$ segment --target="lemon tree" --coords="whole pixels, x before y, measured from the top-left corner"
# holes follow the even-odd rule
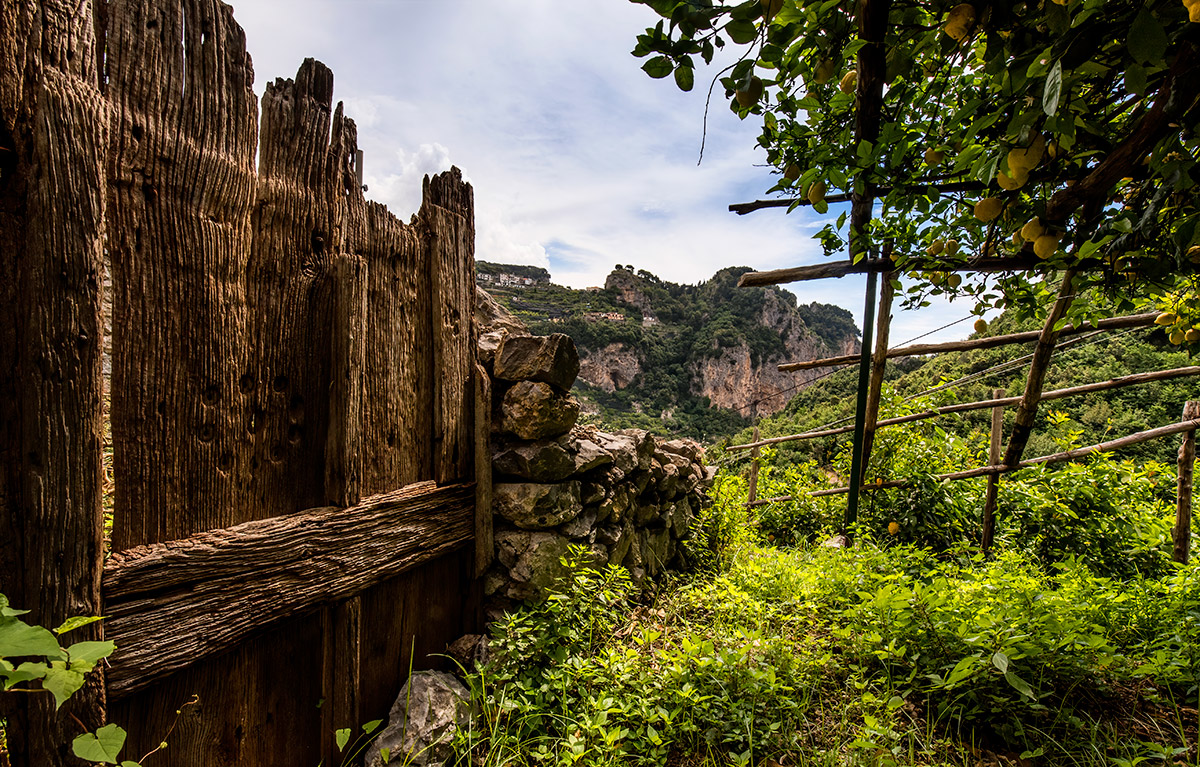
[[[1174,318],[1181,343],[1200,316],[1192,280],[1200,262],[1200,176],[1197,128],[1200,114],[1200,0],[1044,0],[1037,2],[882,0],[631,0],[651,7],[664,19],[638,38],[634,54],[647,59],[643,68],[653,77],[669,77],[683,90],[694,88],[696,68],[730,46],[741,55],[736,64],[713,74],[737,115],[763,124],[759,143],[779,175],[769,193],[825,213],[829,204],[855,193],[875,198],[879,210],[854,233],[856,259],[889,245],[896,264],[913,277],[907,301],[918,305],[932,291],[972,296],[979,306],[1044,306],[1049,273],[1077,267],[1076,287],[1103,286],[1124,310],[1153,295]],[[948,280],[949,271],[980,257],[1013,259],[1023,270]],[[850,230],[845,213],[817,234],[828,255],[843,251]],[[882,39],[864,34],[867,14],[886,17]],[[864,56],[882,54],[883,70],[867,83]],[[862,139],[860,111],[874,110],[873,140]]]

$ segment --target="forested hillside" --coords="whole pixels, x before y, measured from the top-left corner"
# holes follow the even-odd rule
[[[1040,410],[1026,455],[1030,457],[1055,452],[1058,441],[1064,438],[1083,446],[1179,420],[1185,400],[1200,397],[1200,383],[1195,377],[1103,391],[1046,403]],[[935,405],[990,399],[995,388],[1003,389],[1007,397],[1023,393],[1031,345],[942,354],[926,358],[900,358],[889,361],[885,387],[889,395],[881,417],[896,415],[918,402]],[[1048,371],[1044,389],[1048,391],[1140,372],[1166,369],[1196,364],[1187,352],[1169,343],[1165,330],[1157,326],[1065,338]],[[798,393],[784,410],[759,424],[765,437],[806,431],[852,416],[857,366],[848,366]],[[831,457],[848,438],[844,436],[781,444],[780,455],[823,460]],[[936,418],[937,428],[962,436],[989,430],[990,410],[977,410]],[[1173,461],[1177,446],[1172,441],[1156,440],[1133,446],[1121,455],[1142,460]],[[990,336],[1036,329],[1039,323],[1006,314],[993,321],[981,335]],[[1014,409],[1007,409],[1006,429],[1010,428]],[[748,429],[734,439],[750,436]]]
[[[620,265],[609,275],[603,287],[576,290],[546,282],[529,285],[500,286],[484,282],[481,275],[514,269],[482,262],[480,283],[537,334],[564,333],[575,339],[583,361],[576,392],[592,416],[612,426],[640,426],[701,438],[725,436],[747,425],[754,414],[773,413],[785,407],[792,394],[823,373],[819,370],[798,376],[777,371],[778,363],[798,359],[810,359],[857,350],[858,330],[849,311],[827,304],[798,305],[794,295],[778,288],[737,289],[737,280],[748,268],[727,268],[697,286],[668,283],[647,272]]]

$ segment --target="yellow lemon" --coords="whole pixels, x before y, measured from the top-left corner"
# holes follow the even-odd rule
[[[806,196],[810,203],[815,204],[824,201],[826,188],[826,183],[822,180],[816,180],[808,189]]]
[[[1000,186],[1005,189],[1011,191],[1021,188],[1028,180],[1028,172],[1014,170],[1014,176],[1009,176],[1002,171],[997,174],[997,181]]]
[[[1053,255],[1058,249],[1059,238],[1051,234],[1041,234],[1034,242],[1034,253],[1041,259],[1046,259]]]
[[[944,160],[945,156],[944,152],[935,149],[931,147],[925,150],[924,157],[926,164],[932,166],[941,164]]]
[[[783,173],[784,178],[790,181],[795,181],[800,177],[801,173],[799,166],[794,163],[789,163],[786,167]]]
[[[839,83],[839,88],[842,93],[850,93],[855,90],[857,81],[857,70],[850,70],[841,79]]]
[[[974,207],[974,214],[977,219],[983,222],[990,222],[999,216],[1003,209],[1003,200],[996,197],[990,197],[979,200]]]
[[[960,286],[963,279],[961,275],[956,273],[951,273],[946,279],[946,284],[952,289]]]
[[[1027,242],[1035,242],[1044,232],[1044,228],[1041,224],[1039,219],[1035,217],[1025,224],[1020,231],[1021,237]]]
[[[939,239],[935,239],[927,251],[932,255],[940,255],[945,249],[945,244],[943,240]]]
[[[1168,340],[1174,345],[1179,345],[1185,340],[1185,333],[1181,330],[1176,330],[1169,333]]]
[[[735,95],[738,104],[743,107],[751,107],[761,98],[763,91],[763,83],[761,79],[757,77],[753,77],[745,90],[736,90]]]
[[[1162,312],[1154,319],[1154,324],[1162,326],[1167,326],[1172,325],[1176,322],[1178,318],[1176,314],[1171,312]]]
[[[974,323],[974,328],[975,332],[980,334],[984,333],[987,329],[988,325],[985,319],[981,317],[977,319]]]
[[[948,256],[956,256],[959,250],[959,242],[953,238],[945,242],[945,254]]]
[[[830,59],[824,59],[815,67],[814,79],[817,84],[824,84],[833,76],[836,66],[834,61]]]
[[[1190,343],[1194,343],[1200,340],[1200,328],[1194,327],[1185,332],[1185,340]]]
[[[893,536],[897,535],[899,531],[900,527],[898,523],[893,521],[888,524],[888,533]]]

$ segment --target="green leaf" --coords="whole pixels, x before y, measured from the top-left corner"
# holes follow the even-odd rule
[[[100,728],[94,733],[85,733],[75,738],[72,744],[72,751],[75,756],[86,761],[107,764],[116,764],[118,756],[126,740],[126,732],[116,724],[109,724]]]
[[[103,616],[77,616],[69,619],[61,625],[53,630],[53,634],[60,635],[66,633],[87,625],[103,620]]]
[[[1006,654],[998,650],[992,657],[992,663],[997,669],[1003,673],[1008,672],[1009,660]]]
[[[1147,73],[1145,68],[1137,64],[1132,64],[1125,70],[1124,82],[1127,92],[1138,95],[1144,95],[1147,85]]]
[[[660,55],[648,60],[641,68],[651,77],[658,79],[663,78],[671,74],[674,69],[672,62],[668,57]]]
[[[54,663],[45,673],[42,682],[43,688],[51,692],[56,699],[56,708],[61,706],[67,699],[81,688],[85,681],[85,674],[77,669],[59,667],[58,663]]]
[[[1163,61],[1168,43],[1167,34],[1161,23],[1154,17],[1147,7],[1143,6],[1134,20],[1130,28],[1127,43],[1128,50],[1136,61],[1143,64]]]
[[[390,763],[390,748],[385,747],[380,749],[380,753],[383,763],[386,764]]]
[[[50,668],[46,663],[26,662],[17,667],[15,670],[5,673],[6,680],[4,688],[8,689],[19,683],[43,678]]]
[[[372,733],[375,730],[380,726],[383,720],[381,719],[376,719],[368,722],[363,725],[363,731],[368,734]]]
[[[1011,672],[1006,671],[1003,676],[1007,682],[1022,695],[1032,700],[1037,700],[1029,684]]]
[[[61,649],[53,634],[46,629],[38,626],[31,626],[13,618],[0,619],[0,657],[40,656],[47,657],[58,657]]]
[[[335,740],[339,751],[343,750],[349,741],[351,730],[348,728],[337,729],[335,733]]]
[[[685,92],[691,91],[694,85],[694,71],[692,67],[680,66],[674,70],[674,79],[679,89]]]
[[[73,644],[66,650],[72,662],[85,662],[93,665],[101,659],[109,656],[115,651],[116,647],[112,641],[86,641]]]
[[[29,610],[19,610],[9,607],[9,602],[6,596],[0,593],[0,617],[13,617],[29,613]]]
[[[758,28],[752,21],[744,20],[736,20],[728,23],[725,27],[725,31],[736,44],[747,44],[754,40],[758,34]]]
[[[1049,116],[1053,117],[1057,111],[1060,99],[1062,86],[1062,65],[1060,60],[1056,60],[1050,70],[1046,80],[1042,103],[1044,112]]]

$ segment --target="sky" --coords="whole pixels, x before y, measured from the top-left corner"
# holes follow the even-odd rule
[[[824,259],[812,236],[826,221],[810,209],[770,209],[739,217],[727,205],[757,199],[775,182],[756,143],[759,127],[753,118],[738,121],[718,84],[709,110],[703,163],[697,164],[704,131],[705,95],[716,69],[699,70],[692,93],[680,93],[671,79],[652,80],[631,53],[637,35],[659,19],[648,7],[617,0],[231,0],[254,62],[258,94],[276,77],[292,77],[305,57],[318,58],[335,72],[335,97],[357,123],[367,194],[406,221],[419,206],[422,176],[458,166],[475,189],[478,260],[545,266],[556,283],[578,288],[599,285],[616,264],[631,264],[672,282],[694,284],[731,265],[763,270],[814,263]],[[832,302],[851,311],[862,325],[864,276],[786,285],[803,302]],[[918,312],[897,312],[892,328],[893,345],[969,315],[970,306],[937,304]],[[965,338],[972,323],[962,322],[925,340]]]

